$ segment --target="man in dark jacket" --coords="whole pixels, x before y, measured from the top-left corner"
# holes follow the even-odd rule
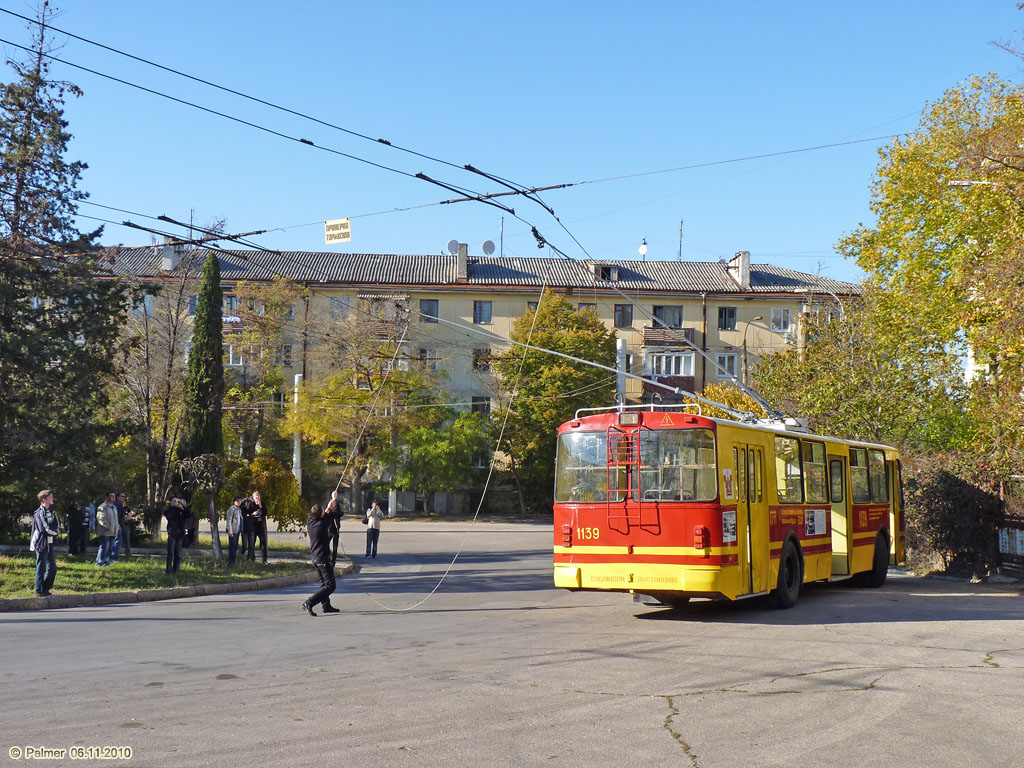
[[[248,559],[255,560],[255,539],[259,537],[261,544],[262,563],[266,564],[268,559],[267,540],[267,509],[262,500],[260,492],[256,489],[248,499],[242,505],[243,523],[247,526],[246,534],[249,538]]]
[[[323,613],[336,613],[340,610],[331,605],[330,598],[336,587],[336,582],[333,563],[331,559],[329,527],[330,521],[322,505],[316,504],[311,507],[307,523],[307,531],[313,564],[317,570],[321,585],[319,590],[301,604],[302,609],[312,617],[317,615],[313,609],[318,604],[323,604]]]
[[[166,573],[170,574],[178,572],[180,565],[182,545],[185,537],[185,523],[188,513],[187,504],[184,499],[175,496],[170,499],[164,513],[167,523],[167,542]]]
[[[38,493],[39,506],[33,515],[30,548],[37,555],[37,562],[35,582],[35,592],[37,596],[48,596],[55,579],[56,569],[55,546],[56,540],[59,535],[59,523],[53,508],[54,496],[51,490],[43,490]]]
[[[74,491],[71,499],[66,506],[65,513],[68,547],[68,554],[73,556],[85,553],[88,535],[89,525],[85,512],[79,504],[77,491]]]

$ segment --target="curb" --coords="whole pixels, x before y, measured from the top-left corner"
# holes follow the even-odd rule
[[[122,592],[108,592],[56,595],[41,597],[0,599],[0,613],[12,612],[81,607],[156,601],[274,589],[318,581],[318,576],[314,570],[308,573],[267,578],[251,581],[196,585]],[[354,564],[349,563],[335,568],[337,575],[344,576],[354,571]]]

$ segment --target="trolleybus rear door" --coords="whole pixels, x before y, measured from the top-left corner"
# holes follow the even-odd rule
[[[847,490],[846,458],[838,455],[828,455],[829,471],[829,483],[831,508],[832,552],[831,575],[836,576],[845,576],[850,574],[850,527],[849,523],[850,505]]]

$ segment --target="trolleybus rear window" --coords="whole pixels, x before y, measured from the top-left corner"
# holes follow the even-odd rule
[[[608,466],[607,453],[608,436],[606,432],[582,432],[566,433],[559,436],[556,464],[555,498],[556,502],[621,502],[625,500],[625,488],[632,488],[632,501],[711,501],[717,497],[714,433],[709,430],[697,429],[677,430],[639,430],[639,464]],[[631,477],[627,485],[627,469]],[[611,498],[608,490],[609,480],[611,485]]]
[[[717,497],[717,482],[714,435],[710,430],[689,429],[685,430],[674,430],[642,431],[640,439],[640,493],[643,501],[711,501]]]

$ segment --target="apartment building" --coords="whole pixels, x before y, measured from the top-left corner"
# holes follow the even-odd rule
[[[239,282],[261,283],[284,277],[304,289],[305,297],[291,307],[278,357],[288,382],[298,372],[310,380],[319,375],[309,349],[311,330],[332,319],[354,318],[370,333],[393,335],[400,324],[404,332],[401,359],[418,360],[446,374],[451,396],[479,410],[488,410],[495,389],[487,361],[491,352],[508,347],[499,340],[509,336],[513,322],[538,303],[543,290],[560,293],[582,310],[591,310],[625,342],[624,365],[628,372],[689,391],[701,392],[707,383],[741,380],[763,355],[801,344],[801,320],[812,305],[832,307],[861,292],[860,286],[765,264],[751,264],[749,252],[741,251],[728,261],[706,262],[610,260],[584,262],[551,257],[473,257],[462,247],[457,255],[356,254],[218,250],[226,318],[232,318],[234,288]],[[114,260],[115,271],[126,277],[153,282],[175,280],[185,251],[171,246],[120,249]],[[650,399],[656,392],[668,403],[672,394],[647,382],[627,378],[624,394],[631,403]],[[231,322],[225,324],[225,366],[243,365],[242,352],[233,346]]]

